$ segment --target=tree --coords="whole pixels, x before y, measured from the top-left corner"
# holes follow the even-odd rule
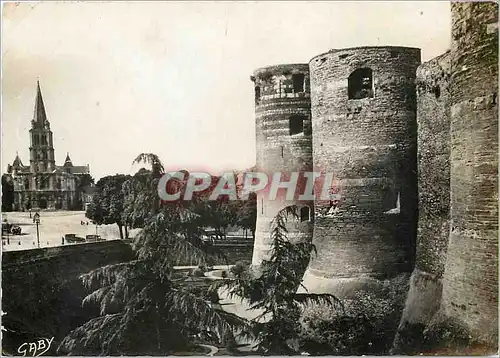
[[[76,189],[77,197],[76,201],[72,207],[78,210],[82,210],[81,209],[83,205],[81,194],[85,191],[85,188],[94,184],[94,179],[90,174],[86,173],[84,174],[79,174],[76,178]]]
[[[86,216],[97,224],[118,224],[121,239],[124,239],[123,230],[124,223],[122,220],[122,215],[124,208],[124,195],[122,189],[123,184],[131,177],[128,175],[124,175],[118,174],[116,175],[103,177],[96,183],[97,191],[93,198],[92,202],[87,211]]]
[[[86,173],[77,176],[77,190],[82,190],[84,187],[89,186],[95,184],[94,178],[90,175],[91,174]]]
[[[239,297],[248,300],[252,309],[260,309],[264,312],[252,321],[252,333],[256,338],[258,343],[257,348],[261,354],[284,355],[291,355],[300,354],[301,327],[299,321],[304,304],[315,303],[327,304],[336,307],[342,307],[341,303],[334,295],[326,294],[296,293],[301,285],[303,274],[308,264],[310,255],[316,251],[313,244],[309,242],[291,243],[287,237],[286,221],[290,216],[297,220],[297,206],[290,206],[281,210],[272,222],[272,246],[270,259],[262,262],[258,273],[250,271],[241,272],[233,279],[214,284],[212,290],[227,288],[230,297]]]
[[[12,178],[11,176],[7,174],[3,174],[2,177],[2,204],[1,208],[2,212],[7,212],[12,211],[14,202],[14,187],[13,183]]]
[[[254,193],[250,193],[248,199],[240,203],[239,209],[236,215],[237,219],[236,224],[240,227],[246,230],[250,230],[252,234],[252,238],[255,239],[255,235],[257,214],[257,195]]]
[[[126,201],[132,208],[125,207],[127,220],[139,222],[142,229],[135,238],[133,247],[136,253],[136,259],[130,262],[102,267],[83,276],[83,282],[90,292],[84,300],[84,304],[97,304],[100,308],[101,315],[87,322],[70,333],[59,346],[59,352],[80,355],[107,355],[114,354],[137,355],[168,355],[192,343],[196,334],[210,331],[220,340],[233,331],[249,332],[247,321],[232,314],[213,308],[209,301],[192,290],[185,282],[185,278],[179,277],[174,268],[175,258],[188,252],[203,263],[212,255],[220,255],[216,248],[202,240],[204,218],[194,212],[193,208],[204,203],[196,197],[190,202],[181,201],[168,203],[160,202],[157,193],[157,183],[163,172],[163,165],[154,154],[141,154],[135,161],[150,163],[151,169],[139,173],[124,182],[123,190],[137,201]],[[135,191],[140,187],[142,191]]]

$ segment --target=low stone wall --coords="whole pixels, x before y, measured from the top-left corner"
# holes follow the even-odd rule
[[[92,317],[95,313],[81,307],[81,303],[85,293],[78,276],[97,268],[105,265],[128,261],[133,257],[131,246],[117,240],[105,242],[82,244],[40,249],[6,252],[2,253],[2,311],[7,312],[2,318],[2,325],[7,329],[2,335],[2,348],[4,354],[23,355],[17,352],[19,346],[26,342],[33,342],[43,338],[49,339],[54,337],[50,351],[46,352],[47,355],[56,354],[55,349],[61,340],[68,331],[85,322],[88,317]]]
[[[232,265],[239,261],[252,261],[252,257],[254,246],[254,241],[250,239],[237,239],[226,240],[218,242],[214,245],[214,251],[218,251],[226,256],[226,260],[220,257],[215,256],[209,259],[209,263],[213,265]],[[197,266],[201,264],[201,261],[192,257],[187,253],[177,259],[176,266]]]

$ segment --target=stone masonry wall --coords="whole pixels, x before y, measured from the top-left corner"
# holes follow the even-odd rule
[[[486,342],[495,350],[498,346],[498,97],[498,4],[493,2],[487,3],[452,3],[452,62],[450,87],[451,109],[451,227],[443,284],[442,313],[463,325],[473,339]]]
[[[312,150],[310,100],[309,69],[307,64],[291,64],[263,68],[255,71],[252,77],[256,93],[256,108],[257,170],[268,174],[270,183],[272,174],[276,172],[283,172],[287,173],[312,171]],[[281,209],[289,205],[297,205],[301,207],[309,207],[310,213],[310,219],[302,222],[291,221],[288,228],[291,240],[311,240],[312,234],[312,201],[299,201],[297,197],[292,200],[286,200],[280,192],[276,200],[269,200],[267,190],[257,192],[257,216],[254,252],[252,262],[255,266],[267,257],[270,246],[271,222]],[[290,134],[290,119],[294,116],[301,116],[303,120],[303,131],[296,134]],[[294,88],[294,75],[303,76],[303,84],[301,88]],[[288,180],[284,176],[283,181]]]
[[[324,292],[349,294],[350,285],[353,291],[361,281],[376,281],[381,278],[389,278],[411,269],[411,261],[415,239],[416,207],[416,107],[415,74],[420,61],[420,50],[414,48],[392,47],[366,47],[329,51],[310,60],[313,146],[314,170],[334,174],[333,190],[341,197],[336,210],[331,212],[332,204],[331,200],[316,200],[313,242],[317,247],[318,257],[312,258],[304,279],[304,284],[310,292]],[[354,71],[363,68],[371,68],[373,97],[359,99],[349,99],[349,78]]]
[[[440,278],[443,276],[447,241],[449,232],[450,188],[450,133],[450,107],[449,88],[450,66],[450,52],[446,53],[420,66],[417,72],[417,99],[418,147],[418,179],[419,213],[416,258],[416,268]]]
[[[450,56],[449,51],[421,65],[417,70],[417,112],[418,134],[418,182],[419,210],[415,268],[410,279],[410,287],[400,325],[395,341],[393,353],[406,354],[413,354],[420,351],[420,344],[423,340],[423,330],[439,308],[442,290],[442,283],[449,232],[450,182],[450,137],[449,130],[450,124],[449,97]]]
[[[2,333],[2,351],[15,355],[19,346],[25,342],[32,342],[43,337],[49,338],[54,337],[52,348],[47,354],[55,355],[55,349],[63,338],[68,332],[92,317],[95,317],[96,312],[90,312],[80,304],[86,292],[77,276],[103,266],[128,261],[134,258],[131,246],[119,240],[89,243],[37,249],[2,252],[2,311],[7,314],[2,316],[2,324],[7,330]]]

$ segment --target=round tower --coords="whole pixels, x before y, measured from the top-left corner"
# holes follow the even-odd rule
[[[282,182],[290,180],[289,175],[294,172],[301,173],[312,171],[312,149],[311,126],[309,68],[307,64],[287,64],[262,68],[255,71],[251,78],[254,83],[255,95],[256,136],[257,146],[256,171],[266,173],[270,184],[274,173],[283,173]],[[292,241],[312,239],[313,200],[299,200],[296,194],[293,200],[286,200],[281,191],[275,200],[271,200],[267,190],[257,192],[257,217],[254,250],[252,264],[257,265],[264,259],[268,258],[271,240],[271,222],[281,209],[290,205],[297,205],[299,209],[299,218],[288,222],[289,237]]]
[[[352,293],[359,286],[411,270],[415,239],[417,194],[416,189],[416,93],[415,84],[416,70],[420,62],[420,49],[401,47],[362,47],[328,51],[310,60],[313,146],[314,170],[334,174],[330,192],[336,194],[330,198],[316,199],[313,242],[317,249],[317,256],[312,258],[304,278],[304,284],[309,291],[334,293],[340,296]]]
[[[451,188],[451,226],[443,284],[442,310],[446,316],[456,319],[467,328],[473,338],[490,342],[498,348],[498,97],[498,5],[494,3],[465,3],[452,3],[452,61],[450,86],[451,106],[451,158],[450,184]]]
[[[415,266],[412,275],[405,305],[391,354],[412,355],[422,352],[424,344],[424,331],[439,308],[441,300],[442,284],[449,235],[450,193],[450,106],[449,88],[450,70],[450,51],[447,52],[421,65],[417,70],[418,178],[418,194],[419,198],[418,215],[418,225]]]

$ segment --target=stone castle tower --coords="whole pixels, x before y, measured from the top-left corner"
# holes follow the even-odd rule
[[[256,170],[268,174],[271,183],[273,173],[278,172],[290,173],[295,172],[307,172],[312,170],[312,148],[311,125],[309,68],[307,64],[291,64],[262,68],[255,71],[252,77],[255,92],[256,129],[257,147]],[[300,209],[300,219],[289,222],[290,239],[295,240],[311,240],[312,234],[312,215],[313,201],[303,201],[296,197],[289,201],[279,193],[276,200],[270,200],[265,190],[257,193],[257,217],[254,250],[252,264],[258,264],[265,258],[270,246],[271,221],[283,207],[296,204]],[[284,177],[282,181],[290,180]]]
[[[333,188],[339,196],[332,213],[332,201],[315,199],[315,219],[313,241],[318,251],[317,257],[312,258],[304,279],[304,285],[312,293],[327,292],[339,295],[347,294],[364,282],[371,282],[411,270],[411,265],[416,205],[416,118],[415,73],[420,61],[420,50],[414,48],[392,47],[364,47],[329,51],[310,60],[313,146],[314,170],[334,174]]]
[[[419,211],[416,261],[404,310],[394,344],[394,354],[413,354],[427,350],[437,343],[453,346],[458,354],[463,354],[456,342],[468,341],[466,354],[486,354],[497,353],[498,345],[498,81],[498,5],[494,3],[452,3],[452,47],[450,51],[422,65],[418,70],[418,103]]]
[[[441,308],[444,314],[458,319],[473,336],[482,341],[498,343],[498,71],[498,3],[452,3],[452,53],[450,91],[450,128],[451,144],[450,167],[451,204],[450,211],[451,227],[443,283],[443,295]]]
[[[400,47],[365,47],[335,50],[314,57],[309,63],[311,102],[312,158],[314,171],[335,174],[331,187],[336,195],[334,200],[314,200],[313,242],[319,253],[311,260],[302,282],[311,293],[327,292],[346,297],[362,288],[375,288],[380,280],[413,270],[405,305],[392,353],[416,354],[449,344],[454,347],[465,338],[469,347],[480,349],[482,354],[498,350],[498,3],[452,3],[452,49],[439,57],[420,65],[420,49]],[[269,103],[256,101],[258,164],[268,170],[280,163],[288,145],[284,128],[273,127],[272,138],[263,129],[262,112]],[[268,203],[260,197],[257,229],[259,233],[254,258],[261,255],[261,245],[269,236],[269,221],[277,211],[259,212]],[[256,81],[256,100],[262,97],[260,82]],[[267,93],[269,101],[281,101],[275,93]],[[307,225],[302,233],[303,238],[310,236],[311,228]],[[294,165],[283,168],[300,168]]]

